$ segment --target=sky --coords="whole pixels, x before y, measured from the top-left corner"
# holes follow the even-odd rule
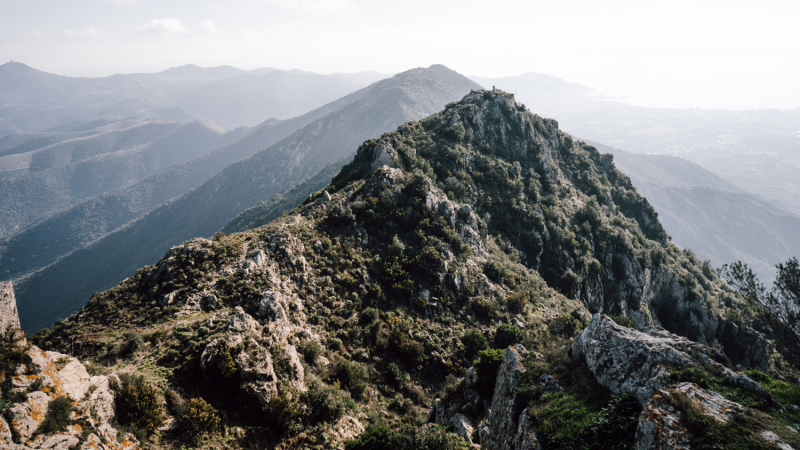
[[[673,0],[669,1],[497,0],[491,1],[381,0],[0,0],[0,63],[15,60],[47,72],[71,76],[107,76],[115,73],[154,72],[185,64],[208,66],[229,65],[245,69],[264,67],[305,70],[321,73],[369,71],[392,73],[441,63],[463,74],[496,77],[517,75],[528,72],[544,73],[587,86],[626,103],[652,107],[746,109],[750,108],[800,108],[800,1]]]

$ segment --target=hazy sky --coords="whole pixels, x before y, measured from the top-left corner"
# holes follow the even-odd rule
[[[704,0],[638,1],[559,1],[315,0],[14,0],[0,0],[0,64],[12,59],[44,71],[73,76],[100,76],[124,72],[153,72],[188,63],[206,66],[226,64],[246,69],[269,66],[284,69],[294,68],[324,73],[369,70],[392,73],[440,62],[465,75],[506,76],[538,71],[620,96],[624,102],[649,106],[719,108],[800,108],[800,1],[708,1]]]

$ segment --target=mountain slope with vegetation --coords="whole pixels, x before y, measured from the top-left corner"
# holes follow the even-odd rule
[[[329,164],[349,156],[363,139],[377,136],[409,120],[422,118],[439,110],[449,101],[457,100],[477,85],[443,66],[432,66],[428,68],[411,70],[374,84],[355,101],[307,125],[251,157],[231,165],[189,193],[160,206],[139,219],[83,248],[77,250],[51,265],[19,281],[20,316],[26,330],[38,329],[78,309],[93,292],[111,287],[176,244],[195,236],[212,236],[242,211],[289,188],[294,184],[316,173]],[[79,275],[87,271],[94,273],[90,279]],[[66,289],[65,280],[72,280]]]
[[[240,128],[225,134],[219,141],[230,139],[234,141],[219,142],[222,146],[199,157],[167,167],[128,187],[109,192],[76,205],[0,242],[0,277],[9,279],[21,277],[51,264],[61,257],[96,240],[134,220],[156,207],[197,187],[233,162],[247,158],[307,125],[350,104],[370,92],[372,85],[295,118],[282,121],[269,120],[253,129]]]
[[[720,364],[722,352],[654,328],[661,325],[671,331],[723,349],[733,363],[782,371],[746,305],[716,275],[693,256],[670,243],[652,209],[608,156],[560,131],[555,121],[532,114],[505,92],[475,91],[437,113],[360,144],[355,156],[328,185],[273,222],[245,232],[191,240],[170,249],[156,264],[144,267],[112,289],[97,293],[77,313],[30,338],[37,345],[73,354],[101,373],[126,368],[166,395],[167,414],[188,425],[187,398],[202,399],[206,413],[225,419],[197,433],[194,425],[152,433],[149,443],[158,448],[211,442],[224,447],[326,448],[346,444],[349,449],[396,448],[462,449],[475,438],[488,449],[527,448],[501,436],[516,436],[533,446],[540,435],[550,449],[573,423],[587,428],[570,436],[575,439],[603,435],[631,445],[641,404],[620,395],[622,378],[604,375],[605,364],[589,355],[611,355],[597,339],[570,340],[587,325],[592,330],[611,321],[592,312],[612,313],[616,320],[654,335],[614,327],[635,346],[656,344],[653,358],[673,358],[669,364],[690,365],[691,357],[754,390],[776,408],[773,397]],[[434,397],[450,401],[442,427],[420,425],[438,420],[440,408]],[[644,369],[644,375],[671,380],[666,370]],[[568,348],[578,348],[587,361],[570,358]],[[657,351],[663,341],[685,353]],[[676,380],[701,374],[675,374]],[[629,358],[639,371],[639,358]],[[472,424],[485,424],[474,434]]]
[[[800,227],[800,217],[780,209],[763,199],[748,193],[692,162],[674,156],[633,154],[599,144],[591,143],[601,151],[614,154],[617,167],[630,177],[637,189],[653,206],[659,215],[659,219],[670,234],[674,243],[680,247],[692,249],[700,259],[707,260],[716,268],[739,260],[747,264],[763,279],[772,279],[776,276],[775,265],[800,253],[800,237],[796,232]]]

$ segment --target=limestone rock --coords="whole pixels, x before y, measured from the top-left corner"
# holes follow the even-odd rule
[[[522,374],[526,372],[522,354],[527,352],[522,345],[518,344],[507,348],[503,355],[503,360],[499,370],[492,401],[488,416],[479,426],[481,448],[485,450],[519,450],[531,448],[538,448],[538,441],[536,437],[535,430],[527,415],[515,417],[514,410],[514,390]],[[517,445],[528,445],[522,447]]]
[[[10,426],[4,417],[0,414],[0,445],[4,444],[8,444],[13,442],[13,438]]]
[[[373,150],[373,158],[372,169],[373,171],[384,166],[392,166],[393,162],[397,159],[397,153],[388,142],[381,142],[376,145]]]
[[[454,433],[466,440],[470,445],[470,446],[474,445],[472,438],[473,432],[473,428],[469,420],[463,415],[459,413],[455,413],[450,419],[450,424],[452,424],[454,431]]]
[[[590,369],[600,384],[607,387],[616,395],[634,394],[643,406],[648,402],[655,392],[671,384],[669,368],[683,369],[689,367],[702,368],[717,376],[722,377],[742,388],[746,389],[770,402],[776,408],[782,410],[782,406],[766,391],[748,377],[732,371],[719,362],[725,362],[725,356],[717,350],[659,329],[651,329],[646,333],[620,326],[606,315],[595,314],[590,325],[573,342],[573,357],[584,357]]]
[[[72,435],[67,433],[61,433],[46,438],[39,447],[44,450],[67,450],[71,447],[79,443],[79,439]]]
[[[727,423],[733,415],[744,413],[746,409],[741,405],[727,400],[718,394],[713,392],[707,391],[692,383],[682,383],[676,386],[656,392],[648,402],[639,416],[635,444],[637,450],[684,449],[690,449],[691,434],[681,422],[683,414],[671,405],[670,398],[679,393],[685,394],[703,415],[718,423]]]
[[[281,303],[282,303],[283,298],[279,291],[267,290],[262,293],[262,297],[259,303],[258,312],[258,316],[265,318],[270,321],[284,321],[288,319],[288,317]]]
[[[233,314],[230,319],[228,327],[229,331],[240,333],[244,333],[249,332],[256,333],[259,331],[260,327],[259,323],[243,310],[241,306],[237,306]]]
[[[20,325],[13,285],[11,281],[0,282],[0,332],[4,332],[9,326],[20,328]]]
[[[50,400],[50,396],[45,393],[40,391],[29,393],[25,402],[15,404],[7,412],[9,424],[15,441],[23,444],[28,441],[45,417]]]
[[[202,297],[200,302],[200,306],[203,311],[212,311],[216,310],[219,306],[219,301],[216,295],[209,293]]]

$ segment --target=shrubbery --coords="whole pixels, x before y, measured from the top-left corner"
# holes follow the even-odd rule
[[[345,450],[464,450],[468,448],[467,442],[452,433],[448,433],[442,429],[437,429],[430,431],[425,431],[412,426],[407,426],[396,431],[390,430],[382,426],[370,425],[357,440],[345,443]]]
[[[504,349],[515,344],[522,342],[523,338],[522,330],[513,325],[507,324],[501,324],[496,330],[494,340],[494,346],[498,349]]]
[[[485,336],[480,332],[476,330],[469,330],[461,338],[461,342],[464,346],[464,356],[471,361],[473,359],[477,356],[480,351],[489,349],[489,345]]]
[[[475,361],[474,365],[477,377],[477,392],[484,400],[492,400],[497,377],[502,361],[504,349],[492,350],[482,350],[478,354],[478,360]]]
[[[331,375],[332,379],[338,380],[342,387],[348,390],[354,398],[359,399],[361,398],[366,389],[367,374],[364,367],[357,363],[353,363],[344,359],[339,359]]]
[[[192,398],[181,417],[181,423],[187,433],[193,437],[197,437],[218,430],[220,426],[220,418],[217,410],[202,398]]]
[[[39,426],[35,433],[38,434],[46,434],[58,432],[62,430],[68,425],[70,424],[69,415],[72,405],[73,400],[66,396],[61,396],[49,402],[47,413],[44,420]]]
[[[353,406],[353,402],[348,393],[332,387],[326,386],[318,380],[314,379],[308,384],[308,390],[303,396],[303,402],[307,407],[305,414],[305,421],[311,424],[315,424],[321,422],[333,423],[343,416],[347,409]]]
[[[115,402],[116,410],[116,417],[120,424],[143,431],[146,435],[150,435],[161,425],[165,418],[162,408],[162,400],[156,388],[146,383],[143,376],[135,376],[123,373],[120,377],[121,385],[117,391]]]

